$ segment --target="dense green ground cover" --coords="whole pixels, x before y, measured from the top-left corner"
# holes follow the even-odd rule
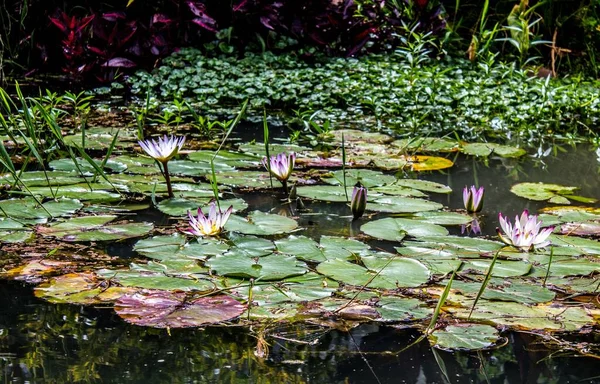
[[[600,119],[600,81],[577,75],[560,78],[540,78],[530,70],[519,69],[514,63],[493,62],[473,64],[467,60],[453,58],[431,59],[422,51],[391,55],[369,55],[357,59],[322,57],[308,63],[291,54],[247,54],[241,58],[228,56],[207,57],[195,49],[184,49],[165,60],[163,65],[152,73],[140,72],[129,79],[133,92],[143,98],[148,90],[162,101],[185,99],[204,112],[227,115],[245,99],[250,99],[249,116],[262,116],[264,107],[271,112],[279,110],[289,120],[316,120],[322,123],[328,120],[344,126],[387,129],[401,135],[413,134],[438,136],[456,133],[463,139],[481,138],[496,139],[520,138],[527,140],[552,136],[558,139],[578,134],[596,136],[594,127]]]

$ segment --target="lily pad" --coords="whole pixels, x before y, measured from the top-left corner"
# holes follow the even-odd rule
[[[235,215],[231,215],[225,226],[226,231],[239,232],[244,234],[257,235],[271,235],[288,233],[296,229],[298,225],[296,221],[290,218],[274,214],[270,214],[259,211],[254,211],[245,218]]]
[[[382,172],[366,169],[348,169],[346,172],[346,186],[354,186],[358,181],[364,186],[368,188],[394,183],[396,180],[395,176],[383,174]],[[327,183],[333,185],[343,185],[344,177],[342,169],[337,171],[333,172],[331,177],[325,177],[321,179]]]
[[[54,303],[63,303],[82,304],[87,305],[113,302],[123,295],[134,291],[130,288],[124,287],[119,287],[103,285],[96,275],[88,272],[89,273],[73,273],[60,276],[54,278],[49,282],[41,284],[34,289],[35,295],[48,301]]]
[[[25,227],[23,223],[14,220],[9,218],[4,217],[0,217],[0,242],[9,243],[15,243],[24,242],[31,239],[33,236],[33,232],[30,228]]]
[[[416,179],[399,179],[393,184],[396,185],[406,187],[428,192],[441,193],[447,194],[452,192],[451,188],[443,184],[434,182],[432,181]]]
[[[158,260],[165,261],[172,259],[179,259],[183,258],[204,260],[208,257],[225,253],[229,249],[228,245],[218,240],[210,238],[199,238],[188,243],[186,237],[180,234],[157,236],[151,238],[138,241],[134,247],[135,251],[147,257]]]
[[[27,172],[22,172],[19,176],[20,181],[17,185],[25,184],[26,186],[31,187],[66,185],[77,184],[82,182],[84,180],[77,174],[72,172],[54,171],[29,171]],[[15,180],[11,174],[0,175],[0,184],[11,184],[15,183]]]
[[[307,269],[305,264],[297,260],[294,256],[271,255],[257,258],[253,258],[238,254],[232,254],[213,257],[205,263],[217,274],[224,276],[230,276],[246,278],[255,278],[261,281],[280,280],[290,276],[299,275],[306,273]]]
[[[223,322],[237,317],[244,312],[245,306],[229,296],[220,295],[196,298],[189,298],[185,292],[152,291],[138,293],[122,296],[115,304],[115,312],[127,322],[137,325],[159,328],[174,328],[195,327]]]
[[[383,321],[397,321],[402,322],[420,320],[430,316],[433,312],[433,310],[425,305],[422,301],[414,298],[408,298],[389,296],[382,296],[377,303],[377,310],[380,314]]]
[[[339,237],[322,236],[319,244],[310,238],[303,236],[292,236],[275,242],[279,252],[287,254],[293,255],[302,260],[314,262],[321,262],[327,260],[336,258],[343,259],[352,259],[367,251],[369,246],[357,240]]]
[[[570,204],[568,198],[579,200],[577,201],[585,200],[584,202],[592,203],[596,202],[596,199],[579,197],[573,194],[577,187],[565,186],[557,184],[537,183],[520,183],[512,186],[510,191],[518,196],[532,200],[539,201],[548,200],[553,203],[558,204]]]
[[[233,167],[253,167],[262,166],[261,164],[262,156],[258,156],[250,154],[237,152],[225,151],[221,151],[215,156],[215,151],[202,150],[188,153],[188,159],[197,162],[204,162],[209,164],[214,158],[214,164],[224,164]]]
[[[35,219],[65,216],[69,216],[81,209],[83,205],[79,200],[63,198],[42,203],[42,207],[32,198],[24,198],[22,199],[10,199],[0,201],[0,215],[5,215],[11,218],[20,219]]]
[[[148,289],[156,289],[172,291],[195,291],[208,292],[214,289],[215,285],[210,280],[194,278],[183,278],[165,275],[164,273],[151,273],[138,271],[122,270],[98,270],[97,274],[106,279],[127,287],[134,287]]]
[[[402,151],[431,152],[453,152],[458,151],[460,147],[458,141],[445,138],[412,138],[408,139],[402,139],[394,141],[392,145],[399,148]]]
[[[394,241],[400,241],[407,235],[415,237],[428,236],[443,236],[448,235],[448,231],[443,227],[435,224],[431,224],[415,220],[399,218],[386,218],[369,222],[361,226],[361,230],[365,233],[373,237],[385,240]]]
[[[164,199],[157,206],[157,208],[164,213],[171,216],[184,216],[189,211],[196,216],[198,208],[205,208],[213,198],[209,198],[202,200],[196,200],[180,198]],[[249,206],[243,199],[225,199],[218,202],[221,204],[221,210],[225,211],[229,206],[233,206],[234,212],[243,211]],[[206,210],[204,210],[205,214]]]
[[[297,195],[299,196],[316,200],[332,202],[346,202],[347,200],[346,194],[342,186],[322,185],[317,185],[313,186],[303,186],[297,188]],[[348,200],[352,195],[353,187],[348,187],[347,192]]]
[[[108,224],[117,217],[108,214],[104,216],[92,216],[78,217],[46,226],[37,226],[37,232],[45,236],[51,236],[59,238],[64,241],[73,242],[107,241],[114,240],[120,240],[128,238],[138,237],[148,234],[153,228],[152,223],[138,223]]]
[[[429,270],[421,263],[415,260],[404,258],[396,258],[391,261],[387,258],[371,256],[369,257],[363,257],[362,260],[368,269],[362,267],[340,259],[333,259],[320,263],[317,267],[318,272],[346,284],[358,286],[366,286],[372,288],[395,289],[399,287],[415,287],[427,282],[429,277]]]
[[[473,221],[473,217],[468,215],[463,214],[454,212],[419,212],[414,215],[414,219],[420,220],[424,222],[435,224],[444,225],[456,225],[467,224]]]
[[[397,170],[399,169],[418,172],[423,171],[430,171],[446,169],[451,167],[455,164],[451,160],[441,157],[434,156],[415,155],[411,156],[401,156],[373,157],[371,160],[375,165],[377,167],[384,170]]]
[[[436,348],[451,350],[462,350],[475,351],[485,349],[493,346],[499,339],[499,333],[494,327],[482,324],[461,324],[457,325],[449,325],[444,329],[434,331],[430,338]]]
[[[409,213],[429,211],[434,211],[443,208],[443,205],[438,203],[427,200],[415,198],[399,196],[388,196],[384,197],[377,197],[369,200],[366,207],[367,210],[379,212],[398,213]]]
[[[503,145],[492,143],[467,143],[462,148],[463,153],[470,155],[485,157],[489,156],[492,154],[507,158],[515,158],[523,156],[527,153],[524,149],[520,148]]]

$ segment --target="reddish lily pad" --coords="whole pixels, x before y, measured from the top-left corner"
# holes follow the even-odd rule
[[[229,296],[221,295],[196,298],[190,298],[186,293],[180,292],[158,291],[148,291],[122,296],[115,304],[115,311],[126,321],[136,325],[160,328],[176,328],[195,327],[223,322],[237,317],[244,312],[245,306]]]

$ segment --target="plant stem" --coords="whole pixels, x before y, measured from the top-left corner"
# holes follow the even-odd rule
[[[174,196],[171,185],[171,182],[168,169],[167,161],[166,161],[162,163],[163,167],[163,172],[164,176],[167,186],[168,196],[169,198],[173,198]]]

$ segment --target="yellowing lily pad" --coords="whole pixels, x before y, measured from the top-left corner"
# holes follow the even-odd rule
[[[42,283],[34,289],[35,295],[48,301],[54,303],[65,303],[82,304],[87,305],[113,302],[123,295],[135,291],[131,288],[111,286],[102,280],[98,279],[96,275],[92,273],[72,273],[57,277],[46,283]]]

